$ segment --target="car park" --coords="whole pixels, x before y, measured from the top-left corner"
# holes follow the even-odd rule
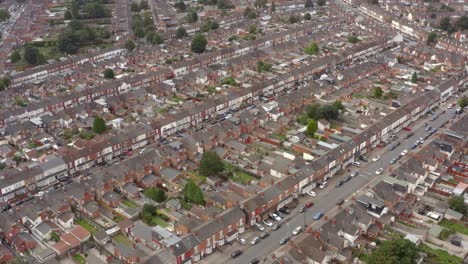
[[[264,239],[268,237],[269,235],[269,233],[263,232],[262,232],[259,237],[262,239]]]
[[[379,168],[376,172],[377,175],[379,175],[383,173],[383,168]]]
[[[253,245],[254,245],[260,242],[260,238],[259,237],[255,237],[251,240],[250,244]]]
[[[320,212],[316,213],[313,217],[314,220],[318,220],[322,218],[324,214],[323,213],[321,210]]]
[[[307,192],[308,195],[314,197],[316,197],[316,193],[313,191],[311,190]]]
[[[231,257],[234,258],[236,258],[242,254],[242,251],[240,250],[235,250],[235,251],[231,253]]]
[[[263,219],[263,224],[265,224],[265,225],[270,227],[274,225],[273,224],[270,220],[266,219],[264,221]]]
[[[292,233],[293,235],[297,235],[303,231],[303,227],[301,226],[299,226],[295,228]]]
[[[339,187],[343,185],[343,181],[340,180],[336,182],[335,187]]]
[[[256,229],[260,231],[264,231],[265,229],[265,227],[259,223],[255,223],[254,225]]]

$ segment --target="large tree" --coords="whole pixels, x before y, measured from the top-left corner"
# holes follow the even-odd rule
[[[317,0],[317,5],[321,7],[326,5],[326,0]]]
[[[110,68],[107,68],[103,73],[104,78],[109,79],[114,79],[115,75],[114,71]]]
[[[193,37],[191,44],[191,50],[196,53],[203,53],[205,50],[208,43],[208,42],[204,35],[199,33]]]
[[[212,176],[217,174],[223,171],[224,169],[224,165],[221,159],[217,154],[216,152],[212,151],[208,151],[203,153],[200,163],[199,171],[201,175],[206,176]]]
[[[11,54],[10,59],[11,63],[15,63],[19,61],[20,59],[21,61],[21,56],[19,52],[16,50]]]
[[[46,62],[44,57],[40,51],[35,47],[29,44],[25,46],[25,50],[24,57],[25,59],[29,64],[36,65],[44,64]]]
[[[316,42],[312,42],[305,48],[304,52],[309,55],[314,55],[318,54],[319,50],[319,47],[317,43]]]
[[[468,106],[468,96],[463,96],[461,97],[460,97],[458,101],[458,105],[463,108]]]
[[[99,116],[98,116],[94,118],[93,125],[93,131],[98,134],[101,134],[105,132],[107,128],[105,122],[103,118]]]
[[[2,8],[1,10],[0,8],[0,22],[2,22],[10,18],[10,12],[9,14],[8,10]]]
[[[193,23],[198,21],[198,14],[193,10],[188,13],[186,18],[188,23]]]
[[[176,31],[176,37],[177,39],[181,39],[187,37],[188,35],[184,27],[178,27]]]
[[[383,94],[383,92],[382,88],[378,87],[375,87],[373,91],[373,93],[374,97],[379,98],[381,98]]]
[[[417,83],[418,79],[418,76],[416,72],[414,72],[411,78],[411,82],[413,83]]]
[[[312,137],[313,137],[318,128],[318,126],[317,121],[316,121],[313,119],[309,119],[305,133],[307,136]]]
[[[165,191],[162,189],[153,187],[149,187],[151,188],[148,188],[143,191],[144,195],[153,200],[159,203],[165,201],[166,197]]]
[[[189,179],[184,187],[183,191],[182,192],[186,201],[189,201],[194,203],[203,205],[205,203],[204,200],[204,196],[202,191],[199,186],[198,186],[190,179]]]
[[[125,43],[125,48],[129,51],[131,52],[132,51],[136,48],[136,45],[134,41],[130,39]]]
[[[454,25],[459,31],[467,30],[468,28],[468,16],[462,16],[458,19],[457,19]]]
[[[468,214],[467,213],[467,205],[465,205],[463,196],[452,196],[449,200],[449,204],[450,208],[464,215]]]
[[[324,118],[328,120],[337,119],[339,115],[339,111],[337,107],[333,106],[334,105],[326,104],[328,105],[324,105],[319,108],[319,113],[318,113],[321,118]]]
[[[402,238],[393,240],[387,241],[382,242],[382,244],[370,254],[368,263],[396,264],[411,264],[415,263],[416,256],[418,251],[416,245],[410,241]]]
[[[430,45],[433,44],[435,44],[437,41],[437,37],[438,37],[436,32],[431,32],[427,35],[426,44]]]

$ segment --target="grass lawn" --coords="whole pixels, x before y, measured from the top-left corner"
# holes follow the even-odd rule
[[[365,263],[369,263],[369,255],[365,254],[366,253],[361,253],[358,258],[363,262]]]
[[[434,249],[423,243],[419,247],[420,250],[424,252],[429,255],[428,256],[427,263],[449,264],[458,264],[463,262],[462,258],[456,256],[450,255],[447,251],[439,249]]]
[[[73,256],[74,263],[75,262],[79,264],[86,264],[86,261],[84,257],[80,254],[77,254]]]
[[[465,235],[468,235],[468,227],[464,226],[453,221],[448,220],[444,219],[439,224],[439,225],[447,228],[454,231],[461,233]]]
[[[81,226],[91,233],[93,235],[95,235],[97,233],[97,229],[87,221],[84,219],[75,219],[75,223]]]
[[[133,202],[127,199],[126,199],[122,201],[122,205],[123,204],[128,207],[131,208],[138,208],[138,206]]]
[[[243,172],[233,172],[233,176],[231,178],[233,181],[246,185],[250,184],[253,181],[257,179],[251,175],[248,174]]]
[[[164,228],[169,226],[169,224],[160,218],[158,217],[153,217],[152,222],[153,225],[157,225],[163,227],[164,227]]]
[[[129,239],[123,235],[121,234],[119,234],[115,236],[114,235],[113,240],[114,240],[119,243],[129,246],[132,246],[133,244],[133,242]]]

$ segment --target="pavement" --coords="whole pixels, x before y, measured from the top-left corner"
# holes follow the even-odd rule
[[[404,136],[410,132],[402,130],[396,134],[397,138],[394,142],[398,141],[402,143],[392,151],[388,151],[388,146],[381,148],[376,148],[366,155],[370,161],[366,162],[360,161],[362,165],[358,168],[354,166],[347,168],[346,171],[342,171],[329,180],[329,185],[324,189],[315,188],[318,197],[311,197],[307,195],[299,198],[299,203],[296,209],[291,210],[291,214],[281,220],[281,228],[273,232],[270,227],[266,227],[266,231],[271,235],[255,245],[249,244],[252,238],[260,235],[260,232],[251,227],[239,236],[249,241],[247,245],[243,246],[236,242],[232,245],[224,246],[205,258],[199,263],[222,263],[245,264],[256,258],[261,261],[266,258],[270,258],[273,253],[277,256],[284,254],[290,248],[288,244],[280,246],[279,241],[283,238],[289,236],[293,239],[292,231],[299,226],[310,225],[313,229],[317,229],[326,222],[325,217],[318,221],[313,220],[312,216],[320,211],[324,212],[327,217],[331,218],[340,211],[335,202],[340,199],[346,200],[344,206],[351,204],[353,196],[358,197],[366,192],[366,190],[376,185],[384,175],[388,175],[391,167],[396,168],[410,157],[410,153],[415,152],[427,144],[431,138],[426,140],[414,150],[410,149],[411,145],[421,137],[428,133],[423,125],[425,123],[432,127],[438,127],[443,124],[446,120],[453,120],[453,115],[454,109],[447,110],[447,104],[443,104],[440,108],[435,111],[439,116],[436,120],[430,121],[430,114],[423,116],[411,124],[412,132],[415,134],[406,140]],[[354,170],[359,170],[359,175],[346,182],[340,187],[335,187],[335,182],[350,174],[349,173]],[[406,148],[409,153],[401,158],[396,164],[390,166],[390,160],[399,155]],[[308,201],[313,201],[314,205],[303,213],[299,213],[296,211]],[[242,255],[234,259],[230,257],[231,252],[239,249],[243,251]],[[377,176],[375,172],[380,168],[384,168],[384,173]],[[378,161],[373,162],[372,158],[378,155],[381,157]],[[439,133],[441,129],[438,129],[436,133],[432,135],[432,138]],[[306,236],[303,234],[296,237],[301,238]],[[450,102],[455,101],[452,98]],[[441,113],[445,110],[444,114]]]

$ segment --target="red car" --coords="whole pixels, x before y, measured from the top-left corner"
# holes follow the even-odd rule
[[[411,131],[412,130],[411,127],[407,127],[409,126],[402,128],[407,131]]]
[[[309,208],[313,206],[315,204],[312,202],[308,202],[304,205],[308,208]]]

